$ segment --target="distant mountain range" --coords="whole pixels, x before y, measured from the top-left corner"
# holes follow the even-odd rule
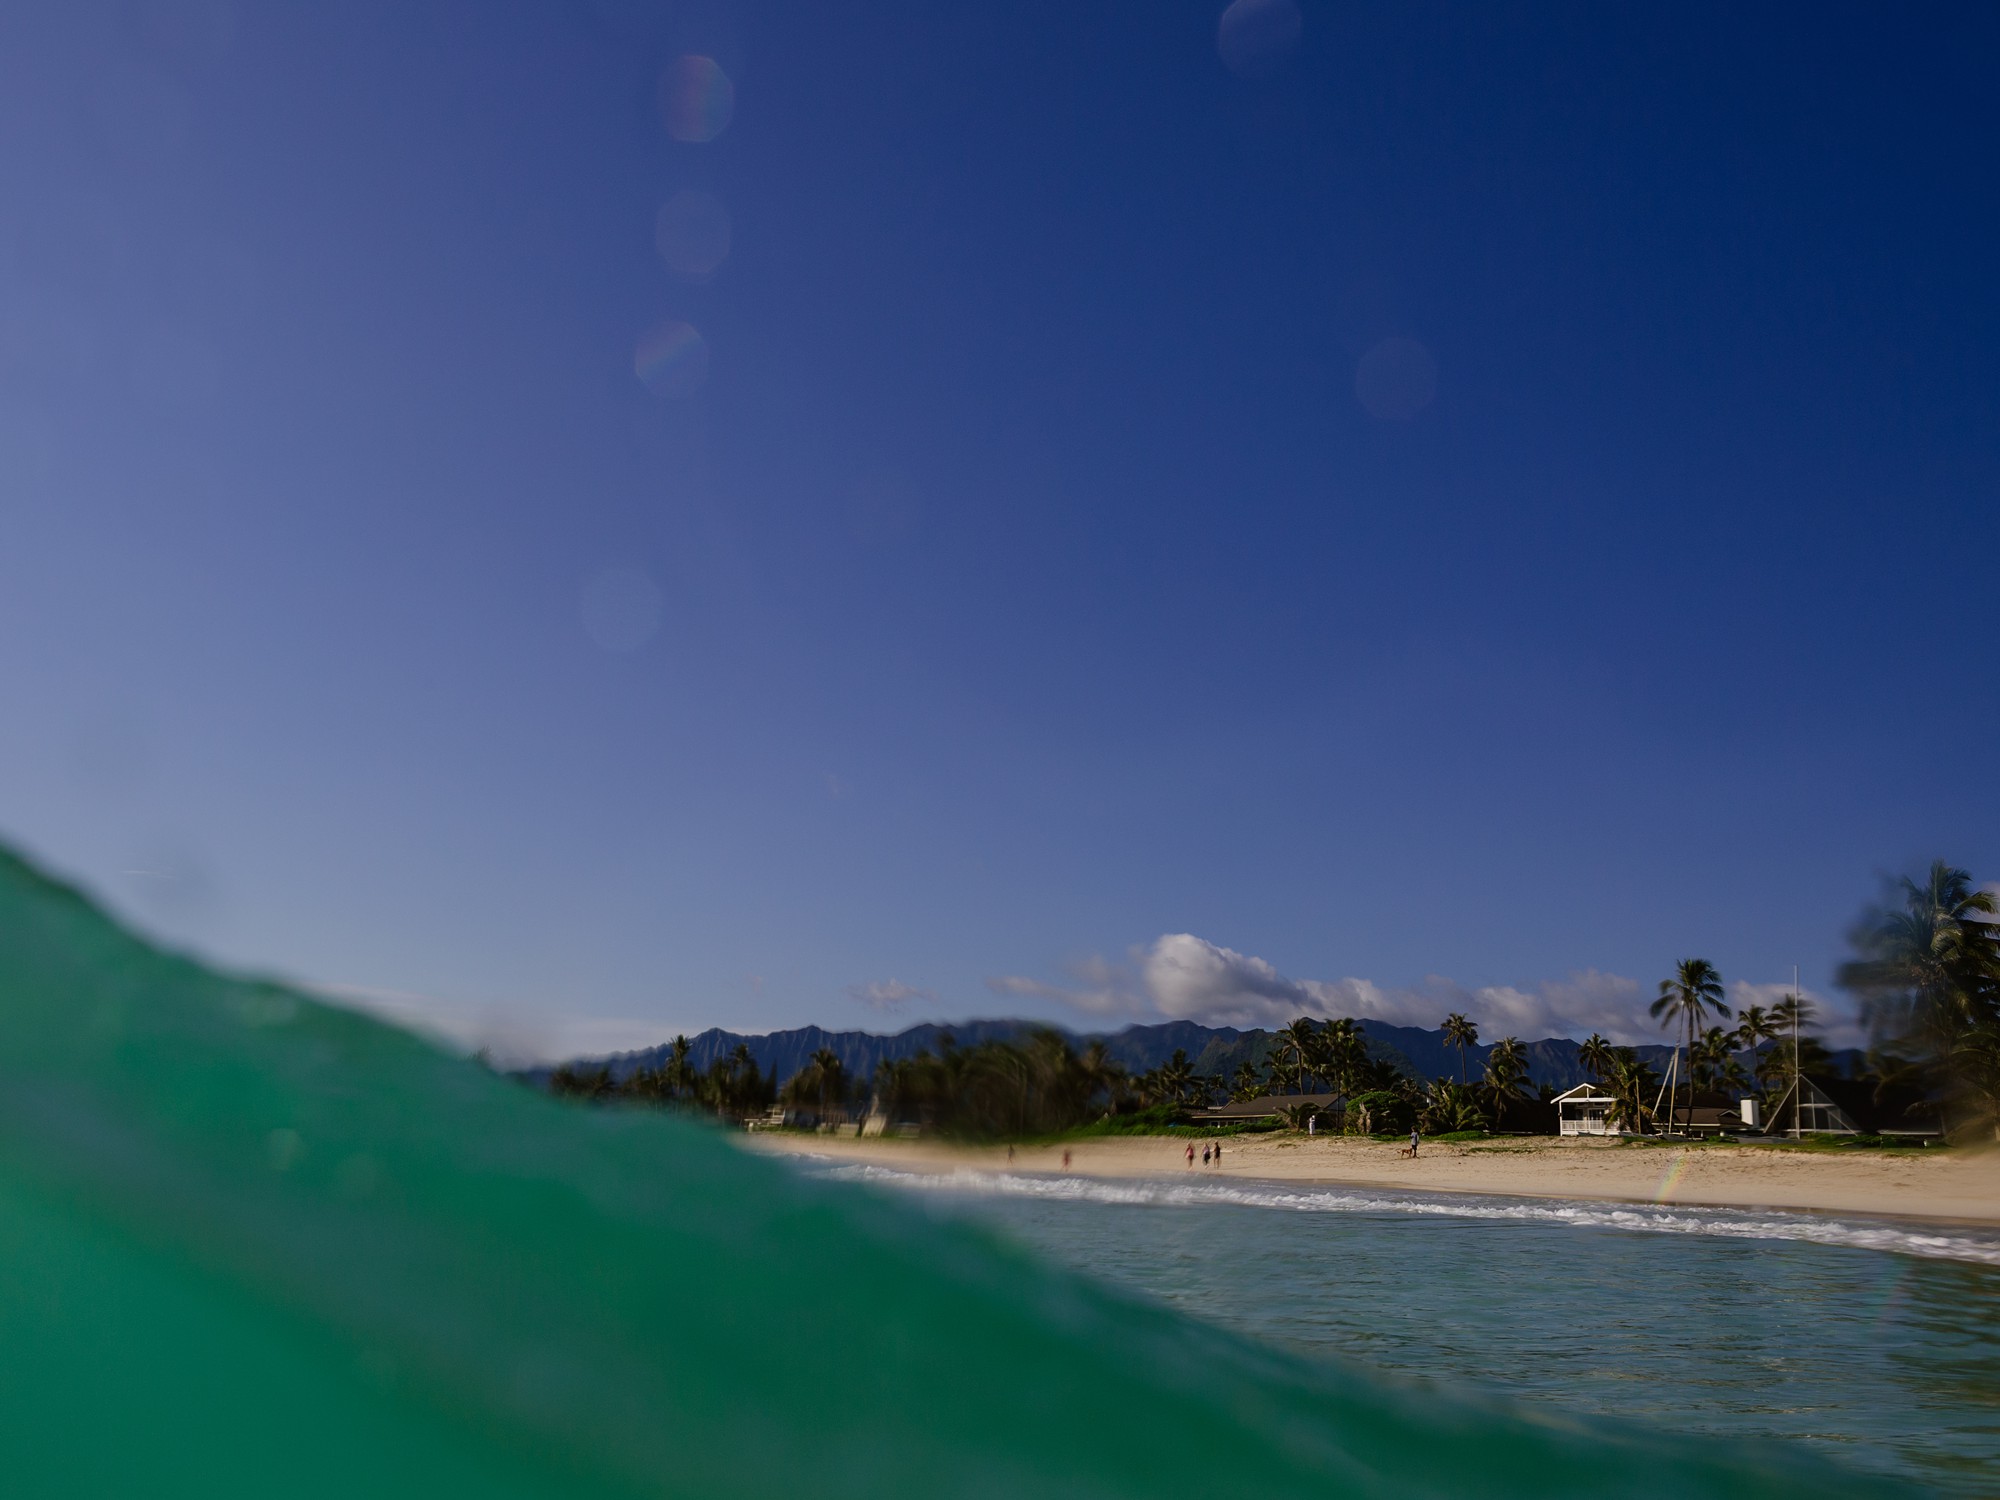
[[[962,1047],[986,1041],[1016,1041],[1045,1024],[1005,1018],[950,1025],[923,1023],[892,1035],[808,1027],[749,1036],[712,1027],[692,1039],[691,1062],[700,1070],[744,1044],[761,1069],[784,1080],[804,1067],[812,1054],[823,1047],[834,1051],[851,1077],[868,1079],[882,1061],[910,1058],[921,1051],[937,1052],[946,1033]],[[1056,1027],[1080,1046],[1101,1039],[1126,1069],[1141,1073],[1161,1065],[1178,1049],[1186,1052],[1196,1072],[1229,1077],[1244,1060],[1263,1065],[1274,1038],[1270,1031],[1205,1026],[1188,1020],[1131,1026],[1114,1033],[1072,1033]],[[1418,1078],[1459,1077],[1459,1053],[1446,1043],[1442,1032],[1363,1019],[1359,1023],[1371,1056],[1388,1061]],[[1565,1090],[1591,1078],[1579,1059],[1579,1042],[1566,1038],[1545,1038],[1526,1045],[1530,1082]],[[658,1067],[670,1053],[663,1046],[580,1061],[586,1066],[605,1065],[620,1082],[642,1068]],[[1492,1047],[1468,1047],[1464,1061],[1466,1077],[1477,1080]],[[1656,1069],[1663,1069],[1673,1049],[1666,1044],[1638,1046],[1639,1056]],[[1843,1052],[1834,1056],[1835,1070],[1850,1074],[1861,1054]],[[548,1069],[538,1069],[533,1076],[546,1077]]]

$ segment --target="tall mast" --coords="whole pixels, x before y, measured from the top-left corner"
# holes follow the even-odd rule
[[[1802,1091],[1804,1087],[1804,1071],[1798,1057],[1798,1014],[1807,1004],[1798,997],[1798,964],[1792,964],[1792,1139],[1799,1140],[1806,1138],[1805,1114],[1806,1110],[1806,1097]]]

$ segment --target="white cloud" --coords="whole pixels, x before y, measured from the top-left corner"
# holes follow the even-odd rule
[[[994,993],[1053,1000],[1094,1016],[1129,1016],[1143,1020],[1179,1019],[1246,1028],[1280,1026],[1302,1015],[1320,1019],[1345,1016],[1434,1029],[1451,1011],[1467,1014],[1488,1040],[1511,1035],[1528,1040],[1600,1032],[1619,1045],[1658,1042],[1664,1035],[1646,1011],[1652,992],[1633,978],[1591,969],[1527,985],[1464,986],[1448,978],[1432,975],[1416,987],[1388,987],[1357,977],[1326,980],[1291,978],[1263,958],[1233,950],[1189,933],[1174,933],[1132,951],[1128,965],[1095,957],[1067,967],[1074,984],[1058,985],[1019,975],[988,980]],[[1821,1009],[1830,1046],[1853,1045],[1857,1036],[1849,1010],[1811,995]],[[1740,982],[1732,988],[1732,1003],[1769,1003],[1788,986],[1762,986]]]
[[[939,998],[936,992],[908,985],[894,978],[861,985],[849,985],[845,991],[848,998],[871,1009],[888,1012],[901,1011],[911,1000],[920,1000],[927,1004],[935,1004]]]
[[[1808,1004],[1810,1015],[1814,1017],[1813,1033],[1828,1047],[1835,1050],[1851,1047],[1866,1047],[1867,1039],[1853,1004],[1844,997],[1828,996],[1802,986],[1797,991]],[[1729,1001],[1733,1012],[1738,1015],[1748,1006],[1755,1005],[1769,1010],[1795,991],[1789,982],[1761,983],[1737,979],[1728,985]]]
[[[1640,984],[1634,979],[1593,969],[1573,972],[1564,979],[1543,981],[1526,990],[1513,986],[1486,986],[1467,991],[1451,985],[1459,1002],[1449,1008],[1463,1011],[1480,1025],[1482,1033],[1495,1038],[1512,1034],[1531,1041],[1545,1036],[1603,1034],[1615,1043],[1628,1044],[1660,1040],[1646,1011]]]
[[[1298,1015],[1319,1011],[1316,997],[1307,986],[1283,976],[1267,961],[1210,943],[1189,933],[1160,936],[1141,958],[1139,967],[1145,989],[1160,1013],[1169,1018],[1242,1025],[1280,1024]]]
[[[1066,988],[1023,976],[999,976],[987,979],[987,988],[999,996],[1022,996],[1050,1000],[1096,1016],[1120,1016],[1143,1017],[1155,1013],[1156,1007],[1139,988],[1131,972],[1096,955],[1066,964],[1065,971],[1078,985]]]

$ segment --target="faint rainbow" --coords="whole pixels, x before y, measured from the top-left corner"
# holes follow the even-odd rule
[[[1687,1152],[1678,1152],[1664,1174],[1653,1199],[1655,1205],[1668,1204],[1679,1185],[1687,1165]]]

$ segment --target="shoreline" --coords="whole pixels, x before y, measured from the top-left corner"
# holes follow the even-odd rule
[[[941,1175],[959,1169],[1006,1170],[1042,1176],[1063,1175],[1062,1152],[1073,1155],[1066,1175],[1115,1179],[1256,1181],[1282,1186],[1324,1186],[1638,1205],[1846,1215],[1964,1228],[2000,1229],[2000,1150],[1964,1147],[1932,1154],[1857,1150],[1851,1155],[1774,1151],[1748,1147],[1641,1148],[1572,1137],[1503,1138],[1478,1143],[1426,1143],[1413,1163],[1396,1144],[1349,1137],[1266,1136],[1225,1138],[1223,1165],[1186,1167],[1182,1137],[1110,1137],[1031,1145],[982,1146],[918,1139],[759,1132],[746,1136],[747,1149],[777,1155],[804,1155]]]

